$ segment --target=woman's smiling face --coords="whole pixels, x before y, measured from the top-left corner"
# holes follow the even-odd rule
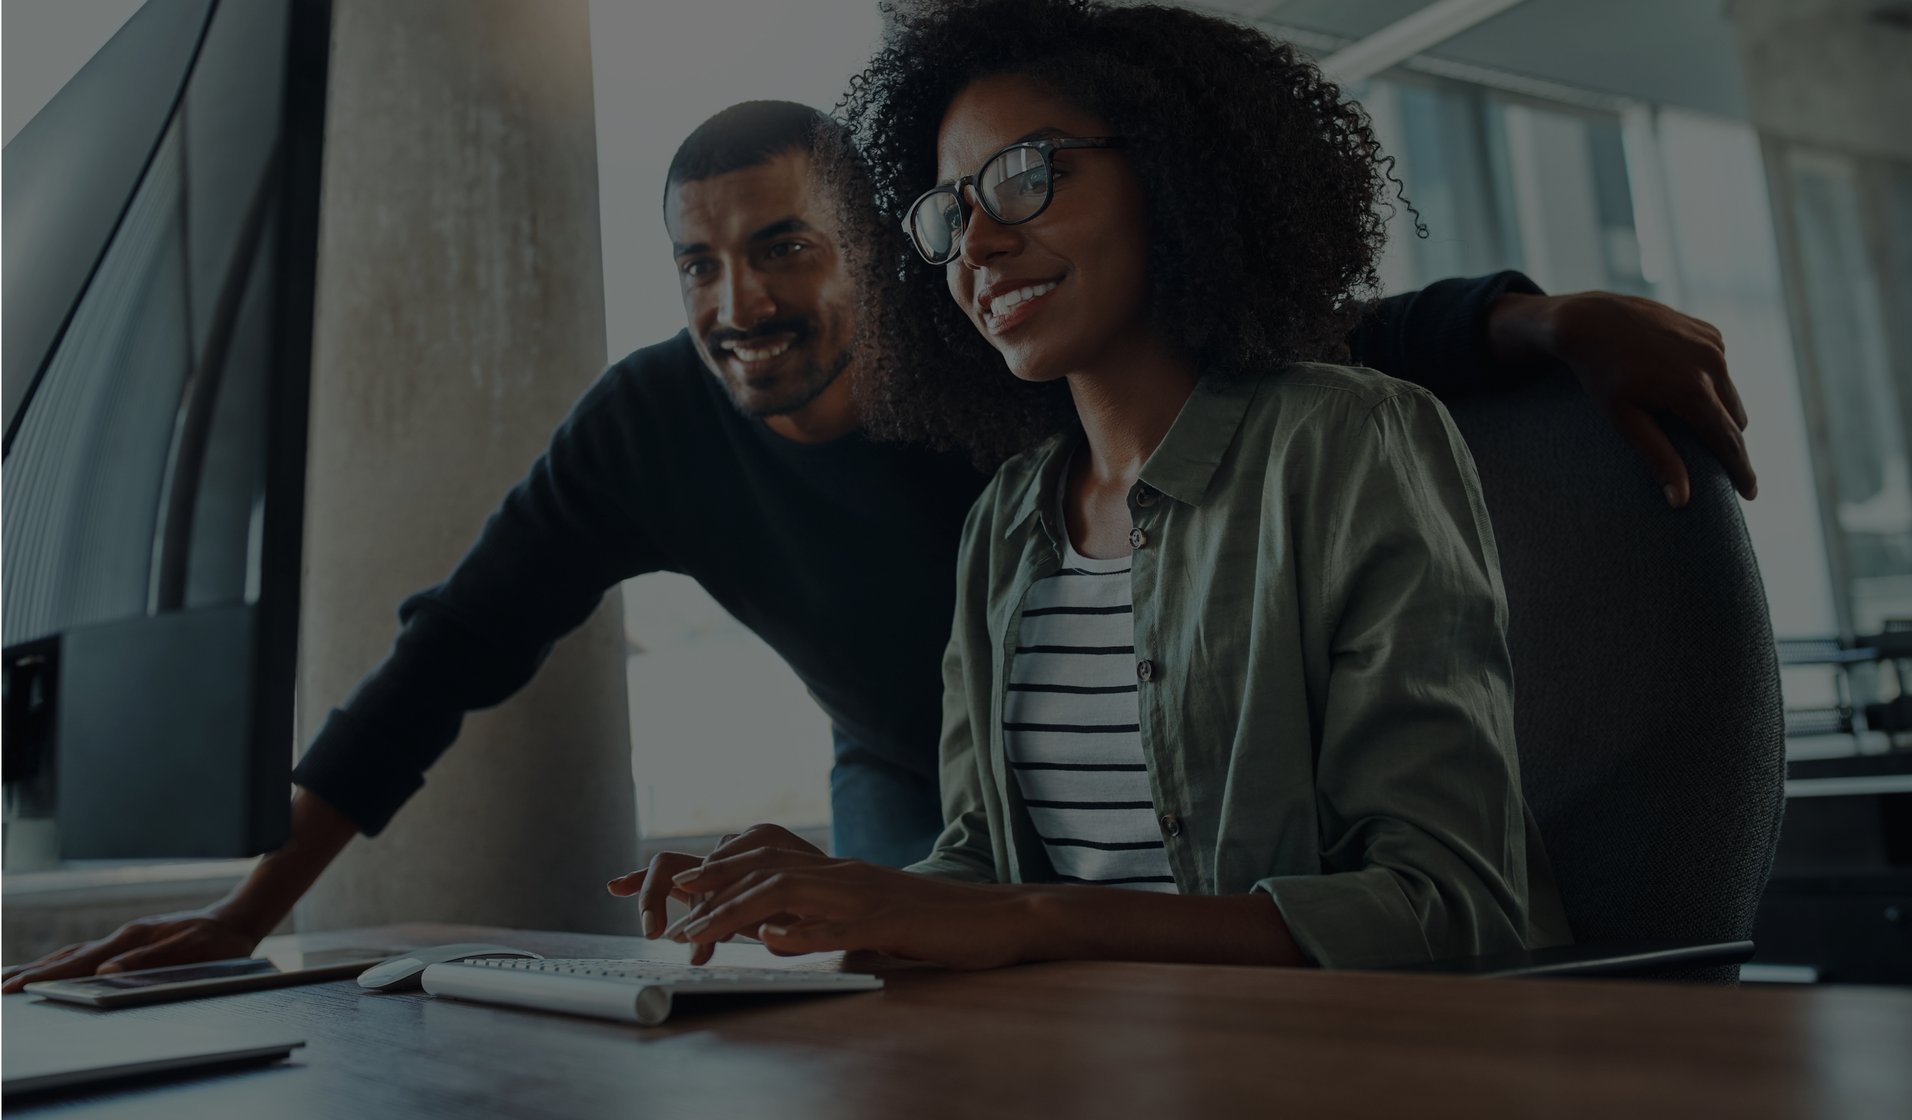
[[[1020,379],[1040,382],[1095,367],[1148,334],[1145,318],[1148,235],[1142,187],[1128,160],[1118,150],[1080,149],[1055,152],[1052,202],[1036,219],[1005,227],[971,202],[960,255],[945,265],[949,294]],[[945,183],[976,172],[996,151],[1027,139],[1112,136],[1108,121],[1059,98],[1028,78],[1004,74],[975,81],[961,91],[944,114],[937,139],[938,180]]]

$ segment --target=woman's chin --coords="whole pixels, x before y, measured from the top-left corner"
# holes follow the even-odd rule
[[[1017,349],[1002,353],[1008,370],[1019,380],[1030,383],[1045,383],[1061,379],[1067,371],[1059,363],[1044,355],[1030,353]]]

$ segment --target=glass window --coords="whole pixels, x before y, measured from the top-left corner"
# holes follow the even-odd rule
[[[1389,240],[1380,270],[1385,290],[1411,289],[1443,277],[1473,275],[1519,265],[1523,257],[1512,198],[1513,184],[1506,160],[1505,135],[1482,90],[1455,84],[1373,80],[1356,94],[1370,114],[1381,147],[1396,159],[1394,171],[1428,231],[1426,239],[1416,237],[1413,216],[1389,193],[1396,209],[1389,223]]]
[[[1835,522],[1842,539],[1853,629],[1861,633],[1879,632],[1887,618],[1912,618],[1912,472],[1908,466],[1905,411],[1886,328],[1883,261],[1872,254],[1860,164],[1846,157],[1793,149],[1785,159],[1800,272],[1799,285],[1808,327],[1808,344],[1826,431],[1819,451],[1836,501]],[[1901,214],[1870,233],[1881,238],[1902,237],[1908,220]],[[1897,193],[1902,205],[1906,192],[1902,185]]]
[[[1447,277],[1517,267],[1553,293],[1602,288],[1656,298],[1718,326],[1727,340],[1730,369],[1754,422],[1747,435],[1759,473],[1761,498],[1742,507],[1760,565],[1776,632],[1782,636],[1831,635],[1840,627],[1786,303],[1777,237],[1758,135],[1745,123],[1689,112],[1637,107],[1627,114],[1556,105],[1398,70],[1356,91],[1430,233],[1421,240],[1404,210],[1393,218],[1381,273],[1385,291],[1408,290]],[[1887,383],[1878,286],[1870,282],[1855,185],[1820,167],[1802,201],[1802,238],[1812,244],[1815,299],[1838,326],[1821,361],[1839,368],[1826,392],[1843,400],[1835,438],[1843,453],[1840,522],[1858,557],[1853,591],[1873,629],[1887,613],[1908,611],[1903,403]],[[1900,222],[1887,242],[1903,280],[1890,290],[1912,294],[1912,175],[1886,179],[1886,210]],[[1789,706],[1832,704],[1829,677],[1793,673],[1784,680]]]
[[[1726,340],[1729,369],[1752,421],[1746,435],[1759,477],[1760,497],[1741,507],[1763,576],[1775,632],[1783,638],[1836,634],[1838,626],[1791,331],[1788,325],[1778,246],[1758,136],[1747,124],[1693,113],[1664,111],[1654,115],[1655,149],[1664,177],[1663,196],[1679,308],[1717,326]]]
[[[829,822],[828,771],[832,755],[830,724],[796,676],[773,650],[722,609],[690,577],[658,573],[625,584],[628,683],[638,823],[644,837],[714,836],[762,821],[798,828]]]

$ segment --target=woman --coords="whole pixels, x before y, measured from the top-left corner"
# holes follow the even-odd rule
[[[1562,943],[1570,936],[1517,779],[1503,599],[1491,532],[1469,456],[1446,414],[1427,392],[1372,372],[1309,362],[1336,355],[1381,246],[1382,162],[1363,115],[1289,48],[1252,30],[1188,11],[1051,0],[984,1],[898,15],[896,36],[854,85],[846,116],[864,141],[878,207],[910,237],[876,318],[886,351],[905,355],[871,404],[882,428],[1007,461],[970,514],[962,546],[957,610],[947,657],[942,779],[947,828],[930,858],[905,872],[827,858],[778,829],[756,829],[749,850],[679,875],[673,890],[697,905],[664,934],[701,945],[751,931],[777,952],[867,948],[959,967],[1093,957],[1274,965],[1377,966]]]

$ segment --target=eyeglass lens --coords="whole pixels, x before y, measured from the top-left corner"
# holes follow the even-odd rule
[[[1012,224],[1028,220],[1041,210],[1051,194],[1051,176],[1049,164],[1040,150],[1032,146],[1014,146],[994,155],[976,176],[977,197],[996,221]],[[939,264],[952,258],[965,223],[964,209],[955,191],[939,191],[922,199],[912,217],[911,230],[923,255]]]

